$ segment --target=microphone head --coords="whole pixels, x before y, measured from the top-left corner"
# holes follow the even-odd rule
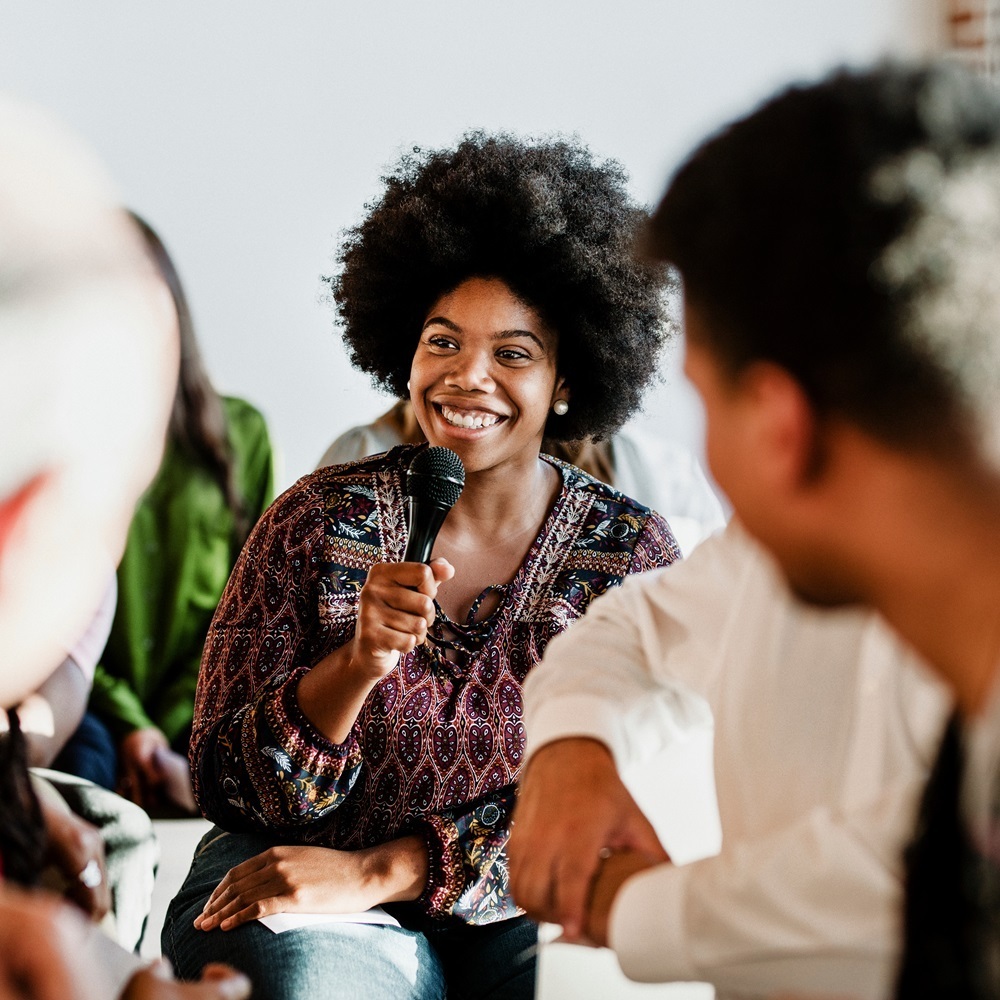
[[[406,479],[406,494],[415,500],[426,501],[447,510],[455,504],[464,488],[465,470],[460,458],[456,453],[445,447],[433,446],[417,454],[410,463]]]

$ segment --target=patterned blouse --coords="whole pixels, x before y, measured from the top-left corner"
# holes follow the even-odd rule
[[[225,829],[269,833],[276,840],[356,850],[415,832],[427,838],[430,877],[419,903],[432,916],[452,915],[471,923],[489,923],[519,913],[509,894],[504,848],[524,744],[521,684],[552,638],[584,613],[590,602],[629,574],[669,564],[680,554],[664,519],[570,465],[547,458],[562,475],[562,486],[551,511],[473,651],[445,653],[431,642],[418,647],[372,690],[347,740],[332,744],[299,709],[295,689],[304,672],[353,636],[360,592],[372,564],[401,559],[407,539],[405,472],[417,448],[403,446],[349,465],[327,467],[301,479],[269,508],[251,535],[232,574],[210,628],[197,691],[191,759],[197,797],[204,814]]]

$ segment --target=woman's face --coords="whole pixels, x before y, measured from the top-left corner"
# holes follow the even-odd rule
[[[533,463],[539,451],[546,422],[555,398],[569,398],[562,379],[557,376],[557,337],[534,310],[518,299],[503,281],[491,278],[470,278],[435,302],[426,316],[411,368],[410,396],[418,422],[430,444],[451,448],[460,456],[468,473],[509,465]]]

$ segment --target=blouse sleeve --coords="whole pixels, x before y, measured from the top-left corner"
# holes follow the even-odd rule
[[[350,791],[361,768],[361,751],[354,735],[335,745],[313,726],[299,708],[295,689],[306,670],[344,640],[318,619],[319,578],[324,540],[324,516],[321,496],[305,479],[277,500],[260,519],[237,561],[209,630],[198,683],[190,756],[195,794],[204,815],[226,829],[276,832],[294,836],[335,809]]]
[[[510,831],[510,816],[516,800],[513,785],[453,810],[427,816],[420,826],[428,847],[428,878],[426,887],[418,902],[431,917],[456,917],[469,924],[486,924],[521,913],[510,894],[508,870],[505,851]]]

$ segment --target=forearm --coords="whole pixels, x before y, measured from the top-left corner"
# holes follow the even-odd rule
[[[634,877],[620,889],[611,911],[610,941],[626,974],[639,980],[698,979],[732,991],[760,994],[828,991],[866,998],[886,995],[898,949],[901,887],[897,856],[912,819],[913,789],[900,784],[881,799],[846,815],[818,808],[798,822],[767,837],[727,844],[719,856],[681,867],[661,866]]]
[[[315,727],[333,744],[342,744],[347,740],[367,697],[380,678],[363,664],[356,654],[354,642],[349,642],[328,654],[299,680],[296,695],[300,709]]]

